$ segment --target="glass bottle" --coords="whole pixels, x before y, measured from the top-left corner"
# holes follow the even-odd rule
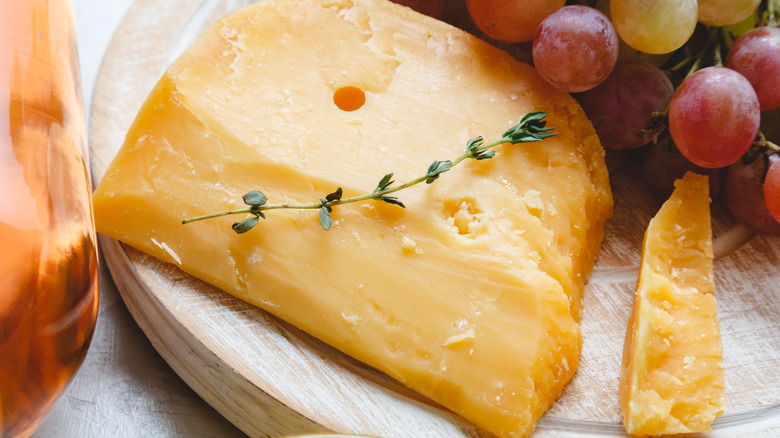
[[[4,438],[29,436],[40,423],[47,410],[62,391],[84,358],[94,329],[98,299],[98,261],[91,203],[91,184],[85,120],[80,85],[73,6],[70,0],[0,0],[0,435]]]

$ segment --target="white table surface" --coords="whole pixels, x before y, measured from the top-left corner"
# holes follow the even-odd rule
[[[36,438],[71,438],[108,437],[115,438],[166,437],[245,437],[243,433],[222,417],[183,382],[157,353],[129,314],[105,268],[102,266],[99,313],[96,330],[86,358],[74,379],[49,412],[48,416],[34,436]],[[84,97],[88,113],[101,61],[112,36],[133,0],[74,0]]]

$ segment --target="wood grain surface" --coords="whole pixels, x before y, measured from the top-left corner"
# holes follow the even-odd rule
[[[487,434],[374,370],[359,363],[268,314],[143,253],[101,235],[102,253],[128,309],[160,354],[191,387],[235,425],[251,436],[265,437],[329,431],[387,437],[483,437]],[[780,436],[780,238],[755,236],[737,224],[719,204],[713,204],[716,263],[716,287],[724,350],[729,411],[716,422],[712,436]],[[617,399],[619,370],[626,325],[634,291],[644,229],[659,205],[644,194],[642,177],[624,156],[610,155],[609,160],[616,203],[614,217],[607,224],[605,245],[586,290],[582,323],[584,346],[579,372],[538,426],[534,437],[623,436]],[[219,17],[251,2],[234,0],[136,0],[109,46],[94,93],[91,123],[94,175],[100,178],[123,141],[125,133],[142,102],[169,63],[207,26]],[[447,7],[462,10],[462,0],[452,0]]]

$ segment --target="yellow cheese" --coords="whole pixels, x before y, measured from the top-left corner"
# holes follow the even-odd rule
[[[724,412],[725,400],[723,359],[713,282],[713,257],[707,177],[688,172],[683,179],[677,181],[674,193],[652,220],[645,235],[642,261],[633,311],[626,338],[621,376],[620,398],[626,432],[636,435],[647,435],[708,432],[713,421]]]
[[[604,220],[611,214],[612,200],[601,145],[576,101],[546,85],[532,68],[460,30],[384,0],[318,1],[266,0],[224,18],[206,32],[166,72],[141,109],[123,145],[93,197],[98,230],[141,249],[274,314],[394,378],[499,436],[526,436],[576,371],[581,344],[578,324],[582,289],[601,244]],[[273,202],[314,202],[341,186],[345,197],[372,191],[385,173],[392,172],[400,183],[422,175],[432,161],[455,158],[463,152],[466,140],[483,134],[493,140],[531,111],[548,111],[547,121],[560,134],[539,143],[497,147],[494,159],[466,161],[430,185],[422,184],[397,193],[407,208],[371,201],[334,207],[332,229],[322,230],[315,211],[272,210],[251,232],[237,236],[229,227],[237,218],[226,217],[182,226],[181,219],[242,206],[240,195],[257,188]],[[358,98],[333,95],[344,87],[363,90],[365,102]],[[346,100],[347,112],[335,103]]]

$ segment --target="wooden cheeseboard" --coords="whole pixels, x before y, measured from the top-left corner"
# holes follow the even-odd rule
[[[432,436],[451,437],[481,437],[487,434],[374,370],[359,363],[268,314],[143,253],[101,235],[101,249],[109,269],[130,312],[161,355],[190,386],[235,425],[251,436],[274,436],[329,431],[388,437]],[[717,421],[712,436],[777,436],[780,432],[780,271],[780,239],[751,235],[718,206],[713,206],[716,254],[716,287],[724,348],[729,411]],[[642,180],[623,156],[610,156],[616,214],[607,224],[604,248],[586,290],[582,328],[584,343],[581,365],[575,378],[541,422],[534,436],[624,436],[617,399],[617,382],[626,324],[635,286],[643,233],[658,204],[644,194]],[[169,63],[191,43],[199,32],[223,15],[251,3],[246,0],[136,0],[111,41],[95,89],[90,127],[94,176],[99,180],[121,144],[139,107]],[[447,8],[463,11],[462,1],[451,1]]]

